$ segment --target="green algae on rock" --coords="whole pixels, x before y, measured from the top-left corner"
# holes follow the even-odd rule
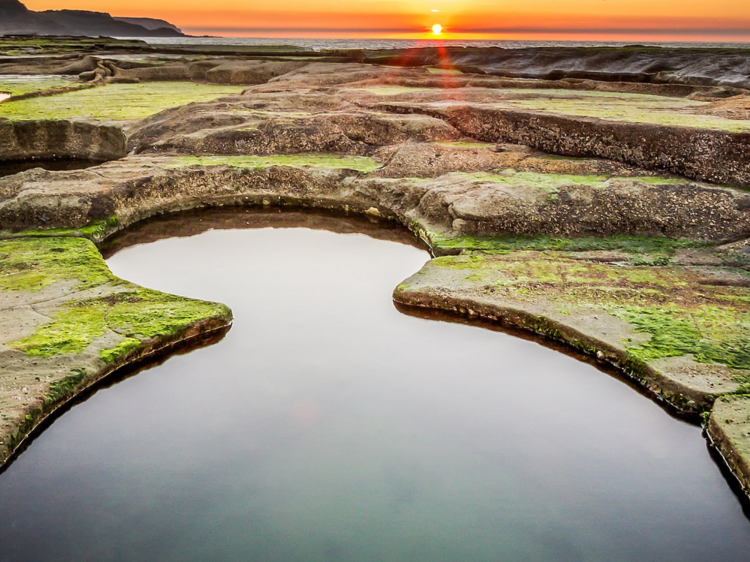
[[[55,228],[46,230],[34,229],[27,229],[15,232],[6,230],[0,232],[0,240],[24,238],[27,237],[71,237],[86,238],[94,242],[100,242],[108,235],[115,231],[119,225],[119,220],[115,215],[105,220],[101,220],[93,221],[79,228]]]
[[[0,75],[0,92],[7,92],[14,97],[39,91],[48,89],[74,86],[77,84],[70,78],[44,75],[38,76],[13,75],[8,76]]]
[[[353,156],[330,154],[304,153],[268,156],[181,156],[174,159],[174,163],[169,164],[167,168],[178,168],[190,166],[219,166],[224,165],[235,168],[264,168],[272,166],[278,166],[343,169],[350,169],[365,173],[373,172],[381,166],[370,157],[360,156]]]
[[[224,96],[240,94],[242,87],[216,85],[187,82],[152,82],[143,84],[112,84],[97,88],[61,94],[57,96],[10,101],[0,104],[0,119],[5,118],[11,120],[51,120],[83,118],[97,120],[124,121],[144,118],[164,110],[194,102],[207,101]]]
[[[697,112],[711,106],[709,102],[646,95],[608,92],[574,92],[563,90],[508,90],[508,94],[515,94],[518,98],[500,102],[498,106],[549,112],[614,121],[622,121],[670,126],[679,126],[712,129],[735,133],[750,131],[750,120],[729,119],[714,115],[702,114]]]
[[[0,263],[0,290],[7,292],[37,292],[55,283],[62,281],[73,281],[72,289],[85,289],[112,282],[119,282],[110,272],[94,245],[76,238],[57,237],[34,240],[24,239],[7,240],[0,242],[0,255],[3,259]]]
[[[522,250],[550,250],[564,252],[582,252],[608,250],[630,254],[640,261],[672,257],[678,249],[702,249],[714,246],[711,242],[701,242],[686,238],[651,237],[644,236],[616,235],[600,237],[585,237],[571,238],[540,235],[518,235],[508,234],[492,236],[463,235],[451,236],[440,233],[425,231],[425,235],[437,255],[455,254],[465,252],[478,252],[490,254],[505,254]]]
[[[191,300],[172,296],[146,289],[137,288],[102,297],[85,299],[67,304],[53,316],[50,323],[42,325],[31,335],[21,340],[7,344],[32,356],[47,357],[67,353],[80,353],[108,331],[122,335],[125,339],[112,348],[102,349],[99,356],[110,364],[121,355],[141,346],[141,340],[156,337],[171,337],[187,327],[204,319],[225,314],[227,310],[221,305]]]
[[[750,395],[745,394],[738,396],[725,396],[718,399],[708,419],[706,429],[713,444],[718,450],[746,493],[750,493]]]
[[[115,277],[109,270],[94,244],[86,239],[69,237],[27,237],[0,241],[0,333],[0,409],[4,413],[0,431],[0,463],[4,462],[31,430],[65,401],[121,366],[176,344],[206,333],[227,328],[232,322],[231,312],[224,305],[175,296],[143,288]]]

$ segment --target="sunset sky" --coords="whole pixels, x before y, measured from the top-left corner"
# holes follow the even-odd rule
[[[234,0],[28,0],[24,3],[32,10],[71,8],[104,11],[120,16],[142,16],[166,19],[189,33],[235,36],[296,37],[308,36],[427,38],[434,23],[443,25],[443,38],[510,39],[671,40],[750,41],[750,0],[569,0],[565,2],[558,0],[301,0],[250,1]]]

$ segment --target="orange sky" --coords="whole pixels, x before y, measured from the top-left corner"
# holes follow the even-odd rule
[[[561,0],[316,0],[243,1],[239,0],[26,0],[26,5],[34,10],[69,8],[105,11],[122,16],[142,16],[163,18],[194,34],[277,36],[427,37],[429,27],[438,22],[445,28],[444,38],[573,39],[628,40],[699,40],[750,41],[750,0]]]

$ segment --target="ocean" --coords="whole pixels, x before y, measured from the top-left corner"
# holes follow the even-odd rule
[[[588,41],[521,41],[499,40],[439,40],[431,39],[421,40],[399,39],[354,39],[332,38],[280,38],[258,37],[171,37],[167,38],[136,38],[154,45],[199,45],[203,46],[214,45],[261,46],[274,45],[316,51],[332,49],[394,49],[414,47],[439,47],[443,46],[460,47],[500,47],[508,49],[535,47],[583,47],[610,46],[614,47],[634,45],[688,48],[741,48],[750,49],[750,42],[650,42],[632,41],[628,42]]]

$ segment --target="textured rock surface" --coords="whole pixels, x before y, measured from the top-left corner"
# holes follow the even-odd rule
[[[355,210],[377,209],[380,214],[399,220],[403,225],[445,235],[546,234],[558,236],[619,234],[682,237],[721,242],[747,237],[750,232],[750,195],[730,189],[692,183],[678,179],[636,175],[638,170],[620,170],[623,174],[609,175],[599,162],[570,161],[570,167],[582,171],[590,167],[601,175],[547,174],[522,170],[543,168],[546,160],[521,152],[507,152],[501,155],[517,165],[502,172],[449,172],[434,178],[396,177],[398,164],[367,173],[346,166],[348,161],[318,154],[298,157],[294,166],[282,157],[260,157],[250,160],[215,157],[202,164],[189,158],[136,156],[84,170],[55,173],[37,169],[0,179],[0,227],[11,230],[76,228],[118,217],[118,229],[154,214],[211,206],[246,204],[287,204]],[[465,165],[453,152],[473,149],[437,147],[438,172]],[[435,162],[412,160],[406,174],[420,168],[429,177]],[[496,158],[495,152],[477,148],[479,162]],[[423,149],[428,156],[433,149],[427,144]],[[407,152],[422,149],[418,143]],[[567,162],[554,160],[555,167]]]
[[[750,492],[750,396],[728,396],[720,398],[716,403],[711,413],[707,428],[713,442],[742,486],[746,493]]]
[[[124,157],[126,153],[126,138],[122,130],[118,127],[81,122],[59,121],[32,121],[4,122],[0,119],[0,161],[5,160],[16,161],[54,159],[75,159],[101,161],[113,160]]]
[[[363,54],[361,60],[381,62],[403,60],[414,66],[425,65],[449,65],[457,68],[510,77],[559,79],[570,78],[616,81],[721,85],[750,88],[750,67],[746,49],[697,48],[685,49],[662,47],[630,46],[625,48],[602,47],[575,47],[562,49],[555,47],[509,49],[499,48],[488,49],[450,48],[415,49],[405,53],[395,51]]]

